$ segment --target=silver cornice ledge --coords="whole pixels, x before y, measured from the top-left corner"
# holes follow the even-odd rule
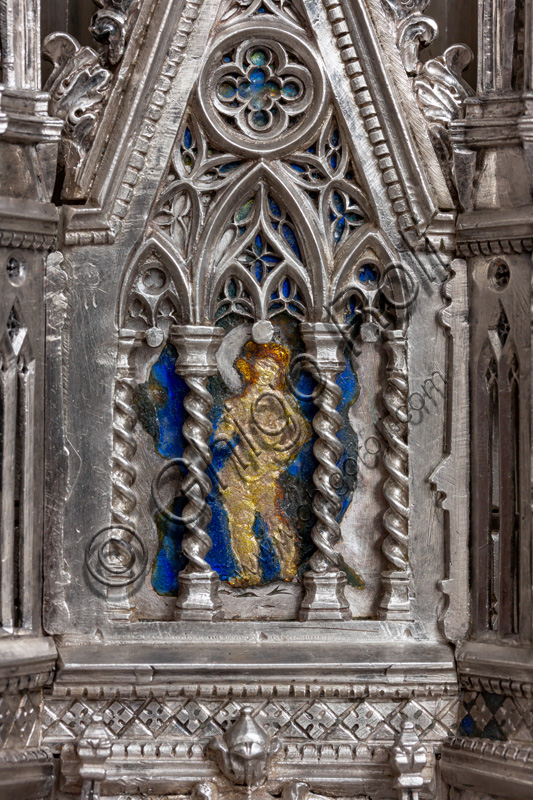
[[[49,797],[54,785],[54,769],[52,752],[47,748],[40,746],[39,721],[43,687],[50,685],[53,679],[57,657],[57,650],[52,640],[46,637],[10,636],[0,640],[0,796],[26,800]]]
[[[417,745],[425,754],[417,787],[431,779],[432,755],[443,730],[453,730],[457,712],[456,678],[451,648],[427,644],[369,644],[363,648],[341,642],[324,648],[316,642],[303,645],[273,643],[212,645],[189,642],[179,646],[152,642],[60,647],[59,667],[52,693],[45,698],[46,721],[43,742],[54,751],[61,747],[61,772],[65,792],[79,791],[79,745],[72,744],[73,716],[81,705],[85,711],[74,723],[81,743],[92,737],[95,725],[101,727],[100,741],[110,738],[111,754],[105,761],[105,777],[101,778],[101,794],[116,795],[135,785],[138,792],[175,793],[204,780],[214,781],[223,793],[228,790],[227,780],[205,753],[221,753],[227,730],[241,719],[240,734],[228,741],[228,747],[241,746],[232,739],[260,738],[271,757],[249,782],[268,780],[268,792],[274,793],[291,780],[303,781],[329,794],[348,793],[379,797],[404,768],[388,758],[390,731],[402,747],[405,724],[415,724],[422,740]],[[268,744],[263,731],[280,741]],[[247,783],[231,773],[229,782]]]
[[[497,737],[456,735],[443,745],[441,762],[443,776],[447,783],[466,793],[464,797],[470,799],[472,787],[491,796],[513,800],[530,800],[533,783],[533,748],[531,742],[531,717],[533,705],[533,654],[530,647],[511,647],[501,644],[482,642],[466,642],[457,650],[457,660],[462,699],[459,718],[463,720],[468,713],[479,727],[492,719],[491,710],[481,700],[484,696],[492,698],[494,717],[501,725],[502,733]]]

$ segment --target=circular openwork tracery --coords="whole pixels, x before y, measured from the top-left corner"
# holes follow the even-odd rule
[[[248,155],[280,155],[298,145],[313,128],[324,106],[326,86],[323,74],[311,49],[304,41],[285,31],[262,29],[259,36],[256,26],[249,26],[229,36],[219,43],[205,65],[198,89],[200,102],[208,128],[221,145]]]
[[[248,136],[260,136],[266,134],[271,137],[281,134],[297,122],[299,116],[309,108],[313,92],[311,74],[305,66],[289,61],[287,52],[280,44],[271,42],[269,47],[260,41],[243,43],[235,51],[234,60],[229,63],[225,60],[215,73],[213,80],[215,91],[214,101],[217,109],[230,124],[235,124],[242,133]]]

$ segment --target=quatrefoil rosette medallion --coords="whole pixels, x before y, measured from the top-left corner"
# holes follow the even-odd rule
[[[289,32],[263,26],[240,26],[238,31],[219,41],[205,65],[198,87],[198,96],[205,122],[213,138],[224,148],[249,156],[283,155],[298,145],[315,129],[318,119],[325,109],[326,93],[326,81],[320,65],[307,42]]]
[[[264,134],[275,137],[283,133],[300,114],[308,110],[312,100],[313,90],[311,74],[305,66],[289,62],[287,51],[277,43],[271,42],[269,47],[260,41],[242,43],[237,49],[233,62],[222,64],[214,73],[214,83],[216,87],[214,102],[217,109],[224,117],[234,120],[242,134],[254,136]]]

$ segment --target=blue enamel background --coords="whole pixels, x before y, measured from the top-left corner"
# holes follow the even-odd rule
[[[188,389],[185,383],[175,372],[176,350],[168,343],[152,368],[148,381],[137,389],[136,404],[140,423],[153,439],[156,452],[167,459],[182,458],[186,443],[181,432],[185,416],[183,401]],[[301,543],[301,572],[308,567],[308,560],[314,549],[310,536],[314,518],[312,511],[313,482],[312,476],[317,464],[313,452],[314,436],[302,449],[282,475],[283,507],[288,518],[295,523]],[[182,496],[176,498],[168,513],[156,513],[155,518],[159,536],[159,547],[152,573],[152,586],[160,595],[177,595],[178,573],[187,565],[180,549],[185,527],[173,519],[173,515],[180,516],[185,504]],[[236,572],[229,542],[227,518],[216,477],[236,442],[225,444],[214,444],[212,439],[213,462],[209,471],[213,486],[208,502],[213,514],[209,530],[214,545],[206,559],[223,581],[231,578]],[[357,378],[347,357],[345,371],[336,379],[343,393],[339,410],[344,424],[338,435],[345,449],[339,465],[345,477],[340,492],[342,499],[341,519],[351,500],[356,477],[353,473],[357,455],[357,438],[348,421],[348,410],[358,396]],[[260,544],[263,579],[266,583],[279,577],[279,563],[261,517],[256,515],[254,530]],[[215,432],[231,393],[220,377],[210,379],[209,387],[214,399],[211,417]],[[276,338],[290,346],[294,355],[302,349],[294,322],[279,317]],[[297,397],[311,397],[314,383],[307,373],[302,373],[295,388]],[[303,413],[311,422],[317,410],[311,399],[299,399]],[[358,575],[347,565],[343,564],[349,582],[360,589],[363,585]]]

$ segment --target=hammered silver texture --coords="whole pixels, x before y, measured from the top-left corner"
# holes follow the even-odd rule
[[[441,39],[428,0],[101,0],[81,37],[74,29],[85,12],[78,3],[0,0],[0,567],[0,795],[23,800],[142,798],[149,800],[530,800],[533,788],[531,453],[533,102],[533,16],[529,3],[507,0],[435,4],[434,11],[460,32],[478,5],[477,87],[468,85],[473,52],[449,36]],[[293,578],[235,587],[214,564],[220,533],[212,519],[214,398],[241,391],[237,347],[270,343],[284,319],[294,332],[294,349],[314,374],[314,474],[298,513],[310,521],[309,568]],[[167,394],[155,368],[164,360],[184,393],[168,435],[185,441],[181,460],[153,446]],[[181,571],[171,592],[155,591],[154,570],[162,551]],[[342,375],[348,363],[358,390],[345,409]],[[345,460],[355,466],[351,502],[342,505]],[[163,541],[161,517],[186,531]],[[63,31],[41,30],[40,20],[64,20]],[[186,499],[181,520],[172,511],[179,491]],[[52,63],[43,89],[41,56]]]

